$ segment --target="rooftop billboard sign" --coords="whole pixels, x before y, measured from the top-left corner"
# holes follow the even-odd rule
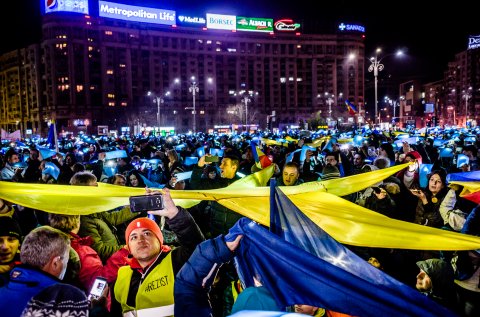
[[[44,9],[45,14],[49,13],[58,12],[70,12],[84,14],[89,14],[88,0],[75,0],[71,1],[57,0],[43,0],[44,5]]]
[[[204,27],[206,24],[206,20],[204,16],[199,16],[181,15],[177,15],[177,23],[180,25],[190,26],[197,27]]]
[[[131,21],[138,22],[142,22],[166,25],[176,25],[176,12],[171,10],[153,8],[128,5],[117,3],[103,1],[99,1],[99,16],[109,18]]]
[[[236,30],[236,16],[232,15],[225,15],[208,13],[206,14],[207,20],[207,28],[211,29],[230,30]]]
[[[480,47],[480,35],[475,35],[477,36],[469,36],[468,43],[468,49],[475,49]]]
[[[289,19],[283,19],[276,21],[274,25],[275,29],[276,30],[282,32],[292,32],[297,31],[300,27],[301,25],[298,23],[294,23],[293,20]]]
[[[236,19],[236,29],[239,31],[243,31],[264,32],[273,32],[273,19],[262,18],[244,17],[239,17],[239,15]]]
[[[354,31],[358,32],[365,33],[365,27],[361,25],[354,24],[350,24],[340,23],[338,27],[339,30],[342,31]]]

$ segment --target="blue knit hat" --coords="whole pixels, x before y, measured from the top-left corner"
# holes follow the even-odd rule
[[[76,287],[68,284],[58,283],[46,288],[30,299],[26,307],[22,313],[21,317],[33,317],[64,316],[87,317],[89,313],[88,307],[89,307],[87,298],[83,291]]]
[[[259,287],[248,287],[241,292],[238,296],[232,308],[232,314],[242,310],[252,310],[275,311],[282,311],[282,310],[275,301],[273,297],[266,287],[263,286]]]

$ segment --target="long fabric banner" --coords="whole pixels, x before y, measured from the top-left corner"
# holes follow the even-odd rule
[[[404,168],[409,164],[404,164],[363,174],[320,182],[311,182],[296,186],[281,187],[282,191],[291,199],[296,206],[318,225],[339,242],[361,246],[430,250],[467,250],[480,249],[480,238],[472,236],[418,225],[389,218],[338,197],[353,193],[373,185]],[[78,214],[82,215],[109,210],[128,204],[128,196],[144,194],[144,189],[112,185],[100,183],[98,187],[90,187],[63,185],[47,185],[0,182],[0,198],[7,200],[20,205],[53,213]],[[273,173],[273,165],[263,170],[237,181],[227,188],[200,191],[196,190],[171,191],[176,204],[187,208],[196,204],[201,200],[213,200],[267,227],[270,221],[269,200],[269,188],[264,186]]]
[[[241,219],[229,232],[244,235],[235,259],[239,275],[246,286],[254,286],[254,278],[269,289],[281,307],[302,303],[356,316],[451,316],[451,312],[431,300],[416,290],[398,281],[376,268],[336,241],[317,226],[290,201],[277,187],[271,195],[271,212],[272,218],[269,231],[245,218]]]

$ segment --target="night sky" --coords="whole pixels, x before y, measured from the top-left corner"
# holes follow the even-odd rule
[[[384,72],[391,72],[392,76],[409,78],[418,77],[428,80],[440,80],[448,62],[453,60],[455,54],[466,49],[469,35],[480,35],[480,25],[475,8],[475,1],[461,0],[451,1],[448,6],[438,1],[425,0],[381,1],[377,0],[367,1],[337,0],[332,1],[294,0],[289,1],[281,0],[274,1],[270,0],[210,0],[206,1],[192,0],[116,0],[123,3],[153,5],[163,8],[179,9],[183,7],[185,13],[200,13],[208,11],[218,13],[263,17],[279,18],[290,17],[303,24],[322,33],[334,32],[339,22],[346,22],[362,24],[366,27],[366,55],[370,56],[379,45],[387,52],[393,52],[399,48],[407,49],[407,57],[400,62],[389,58],[384,61],[385,67]],[[2,45],[0,47],[0,54],[40,40],[40,0],[12,0],[2,9],[1,30]]]

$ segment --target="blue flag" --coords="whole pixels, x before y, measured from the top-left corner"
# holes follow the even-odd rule
[[[50,149],[56,148],[55,147],[56,140],[55,133],[55,124],[56,123],[52,122],[49,127],[48,137],[47,138],[47,142],[48,144]]]
[[[270,232],[265,228],[243,217],[230,232],[244,235],[235,259],[240,278],[246,287],[254,286],[253,276],[269,289],[278,304],[283,307],[301,303],[357,316],[369,316],[373,315],[386,316],[449,316],[453,314],[418,291],[396,280],[367,262],[336,241],[301,212],[275,184],[271,182],[271,219]]]
[[[47,159],[55,155],[56,155],[57,152],[55,150],[51,150],[50,148],[40,146],[36,146],[36,147],[40,154],[43,160]]]

